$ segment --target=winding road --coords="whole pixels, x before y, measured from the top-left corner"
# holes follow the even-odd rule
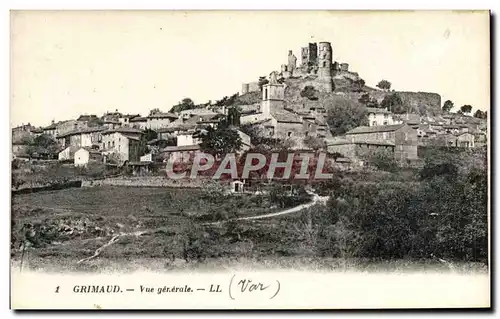
[[[325,204],[329,198],[329,196],[320,196],[310,190],[305,190],[309,195],[313,196],[311,201],[307,203],[296,206],[282,211],[255,216],[241,217],[229,220],[228,221],[235,221],[242,220],[251,220],[268,218],[278,216],[285,215],[297,212],[302,210],[313,206],[316,204]],[[220,221],[201,224],[204,225],[215,225],[223,223],[227,221],[223,220],[225,221]]]
[[[269,218],[277,216],[285,215],[301,211],[302,210],[311,207],[316,204],[325,204],[329,197],[327,196],[320,196],[310,190],[305,191],[312,196],[312,200],[310,202],[277,212],[255,216],[241,217],[229,220],[226,220],[201,224],[205,226],[214,225],[218,225],[230,221],[247,220],[251,220]],[[99,256],[104,249],[109,246],[117,242],[120,237],[129,236],[133,236],[138,237],[146,234],[157,233],[155,232],[165,231],[168,227],[161,227],[159,228],[133,232],[125,233],[121,233],[112,237],[111,240],[99,248],[95,251],[94,255],[80,260],[76,263],[78,264],[89,261]]]

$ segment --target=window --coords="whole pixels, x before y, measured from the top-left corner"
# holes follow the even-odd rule
[[[112,142],[112,146],[114,149],[115,145],[115,141]]]
[[[111,143],[112,142],[108,141],[108,148],[111,148]]]
[[[267,88],[265,88],[264,91],[264,100],[267,100],[268,99],[268,95]]]
[[[122,150],[121,149],[121,145],[118,145],[118,151]]]

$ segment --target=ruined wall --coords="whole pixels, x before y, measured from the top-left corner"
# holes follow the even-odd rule
[[[356,144],[351,143],[347,144],[331,145],[327,146],[327,149],[329,153],[337,153],[341,154],[345,157],[350,158],[354,158],[356,155]]]
[[[242,88],[241,93],[244,94],[251,92],[260,91],[260,90],[258,82],[251,82],[247,83],[243,83],[242,85]]]
[[[249,92],[249,84],[247,83],[243,83],[242,85],[241,94],[245,94]]]
[[[396,93],[400,96],[402,100],[404,105],[414,110],[421,115],[437,115],[442,113],[441,108],[441,97],[438,93],[420,92],[386,92],[376,90],[378,91],[364,92],[345,92],[345,96],[349,98],[357,101],[362,95],[368,93],[370,97],[376,99],[378,103],[381,103],[385,96],[389,94]]]

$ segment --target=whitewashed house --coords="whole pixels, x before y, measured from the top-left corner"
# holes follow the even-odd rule
[[[81,148],[75,152],[74,157],[74,165],[79,167],[86,166],[91,162],[102,162],[102,155],[100,151],[93,149],[85,147]]]
[[[374,126],[391,125],[395,124],[394,121],[393,117],[391,112],[386,109],[382,108],[373,108],[367,107],[368,121],[369,119],[369,126]]]

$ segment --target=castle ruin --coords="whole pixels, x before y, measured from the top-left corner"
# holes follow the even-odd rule
[[[320,42],[318,43],[310,43],[306,46],[301,48],[301,63],[299,67],[297,64],[297,59],[292,50],[288,50],[287,63],[281,65],[279,74],[283,79],[294,78],[308,78],[314,82],[314,86],[320,91],[327,93],[331,93],[335,90],[333,80],[337,78],[349,78],[354,81],[358,79],[358,74],[349,71],[349,64],[334,61],[333,56],[333,50],[330,42]],[[242,94],[261,90],[257,82],[252,82],[242,84]]]

